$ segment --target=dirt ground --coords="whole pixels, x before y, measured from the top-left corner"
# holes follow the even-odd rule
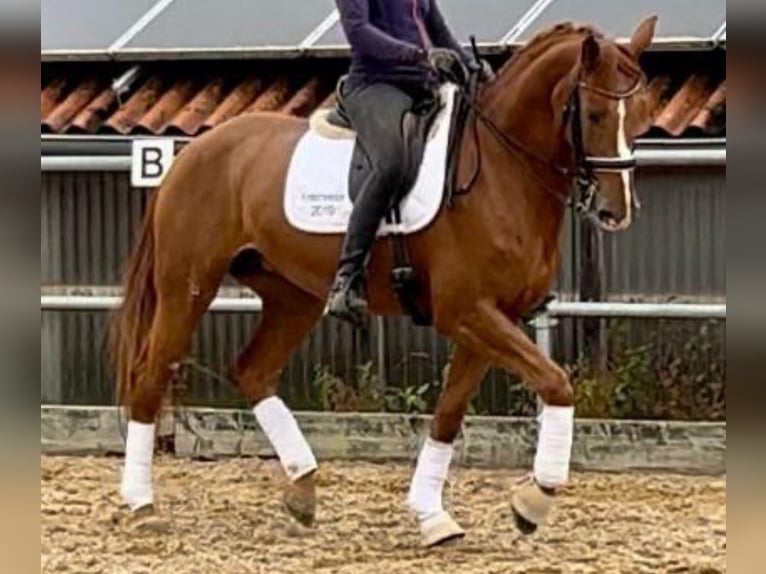
[[[515,530],[509,511],[510,492],[518,475],[503,471],[457,469],[447,490],[446,502],[470,535],[450,548],[428,551],[419,548],[416,524],[402,506],[411,471],[407,465],[350,463],[324,464],[319,479],[320,506],[317,525],[311,532],[295,525],[281,510],[281,473],[275,463],[249,459],[202,463],[159,458],[155,474],[158,499],[172,527],[167,534],[136,532],[126,524],[117,493],[119,459],[41,457],[41,571],[77,573],[268,574],[317,573],[357,574],[626,573],[718,574],[726,571],[726,479],[656,475],[575,475],[567,492],[562,495],[551,526],[526,539]]]

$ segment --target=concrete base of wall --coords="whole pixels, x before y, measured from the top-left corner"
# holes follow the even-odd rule
[[[647,421],[580,420],[576,426],[573,465],[575,469],[594,471],[660,471],[718,475],[725,474],[726,424]],[[413,461],[428,430],[430,417],[386,414],[297,413],[299,423],[320,460]],[[174,418],[170,412],[163,420],[160,433],[172,439],[176,456],[209,459],[227,457],[260,456],[270,453],[268,444],[251,412],[234,410],[180,409]],[[117,408],[61,407],[41,407],[41,449],[43,454],[96,454],[121,453],[123,449],[121,426],[125,422]],[[537,426],[533,419],[472,417],[466,421],[458,446],[458,463],[462,465],[508,468],[530,468],[535,453]]]

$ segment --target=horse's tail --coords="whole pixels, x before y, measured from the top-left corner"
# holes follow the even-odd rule
[[[127,273],[124,280],[123,301],[120,308],[111,319],[109,327],[109,357],[116,379],[116,398],[119,404],[128,405],[137,383],[137,377],[144,369],[148,353],[149,335],[157,306],[157,294],[154,281],[155,253],[154,221],[158,194],[156,192],[150,200],[142,226],[139,240],[130,258]]]

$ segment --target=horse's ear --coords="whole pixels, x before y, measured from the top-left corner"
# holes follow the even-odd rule
[[[629,49],[637,60],[645,50],[650,46],[655,35],[656,26],[658,19],[658,15],[652,15],[644,20],[636,29],[631,39]]]
[[[589,34],[583,42],[581,59],[583,67],[586,72],[593,72],[596,68],[600,59],[601,51],[598,41],[594,35]]]

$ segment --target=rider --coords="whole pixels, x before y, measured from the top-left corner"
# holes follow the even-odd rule
[[[364,291],[364,277],[368,256],[381,221],[400,192],[407,161],[402,125],[404,115],[420,103],[432,98],[438,83],[436,70],[450,70],[460,63],[470,71],[479,73],[486,79],[491,78],[492,70],[485,61],[478,62],[465,52],[449,30],[435,0],[336,0],[342,24],[351,47],[352,56],[350,70],[342,88],[343,107],[372,166],[371,173],[361,186],[354,204],[336,275],[329,298],[328,313],[356,323],[367,308]]]

